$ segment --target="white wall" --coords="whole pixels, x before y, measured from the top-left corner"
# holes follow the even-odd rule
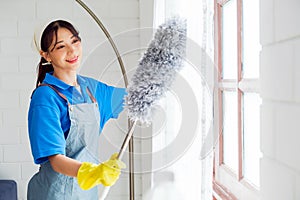
[[[261,161],[261,188],[262,200],[279,200],[286,199],[293,200],[300,199],[300,155],[299,157],[300,147],[299,143],[300,139],[299,127],[300,117],[300,24],[299,17],[300,1],[296,0],[261,0],[261,42],[263,46],[261,54],[261,95],[263,99],[263,103],[261,109],[261,146],[263,153],[263,157]]]
[[[38,166],[34,165],[31,155],[27,131],[27,112],[31,94],[36,80],[36,74],[35,70],[39,60],[39,56],[31,47],[31,43],[34,29],[36,24],[48,18],[56,18],[61,17],[71,20],[79,30],[83,41],[84,51],[84,55],[88,64],[94,64],[97,66],[89,69],[87,65],[82,66],[81,72],[86,75],[92,76],[113,85],[122,85],[119,67],[116,63],[111,61],[115,58],[107,43],[103,43],[104,39],[104,35],[86,12],[73,0],[54,0],[50,1],[42,0],[14,0],[8,1],[0,0],[0,104],[0,179],[11,179],[16,181],[18,185],[18,195],[19,199],[26,199],[26,195],[27,183],[31,176],[38,170]],[[103,22],[110,32],[113,37],[117,35],[116,43],[119,49],[124,56],[123,58],[127,69],[131,69],[136,66],[139,56],[138,52],[126,53],[134,48],[138,47],[140,43],[145,43],[140,38],[139,32],[130,30],[144,26],[151,26],[151,18],[140,15],[140,12],[147,10],[146,6],[137,0],[86,0],[86,2]],[[121,177],[119,183],[115,186],[110,194],[110,199],[126,199],[128,195],[128,178],[125,172]],[[113,132],[117,135],[117,142],[121,142],[124,136],[122,130],[116,128],[110,123],[105,129],[103,135],[109,132]],[[142,180],[140,176],[136,176],[136,191],[137,199],[141,199],[141,191],[140,187]],[[99,53],[99,57],[95,60],[90,59],[93,55]],[[103,156],[108,158],[109,154],[114,152],[109,151]],[[102,52],[98,49],[106,49]],[[137,146],[137,150],[142,147]],[[118,123],[123,123],[122,120]],[[94,51],[97,46],[99,47]]]

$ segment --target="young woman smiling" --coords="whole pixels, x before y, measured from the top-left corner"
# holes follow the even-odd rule
[[[40,39],[35,40],[36,45],[39,50],[41,56],[41,60],[38,67],[38,75],[35,89],[32,95],[28,115],[28,129],[32,153],[35,163],[40,165],[40,170],[31,179],[28,185],[27,200],[38,199],[49,200],[72,199],[98,199],[97,189],[96,185],[101,184],[108,186],[113,185],[119,177],[121,168],[125,167],[124,163],[116,159],[117,154],[112,155],[111,159],[103,163],[98,164],[98,139],[97,139],[106,122],[111,118],[117,118],[119,114],[123,109],[123,100],[126,93],[124,88],[118,88],[107,85],[92,78],[81,76],[77,74],[82,58],[82,52],[81,39],[78,32],[71,23],[63,20],[56,20],[47,25],[42,34]]]

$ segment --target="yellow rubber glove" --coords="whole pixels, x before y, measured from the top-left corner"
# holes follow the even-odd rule
[[[83,162],[81,166],[78,171],[77,177],[78,183],[81,189],[86,190],[88,190],[99,184],[103,184],[105,186],[112,186],[118,179],[121,172],[121,169],[126,167],[126,165],[121,161],[117,159],[118,153],[116,153],[112,155],[110,159],[98,165],[91,163],[87,162]]]

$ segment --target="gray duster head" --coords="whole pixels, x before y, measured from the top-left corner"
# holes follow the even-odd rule
[[[166,92],[170,87],[175,78],[176,73],[182,66],[183,60],[185,56],[186,42],[186,20],[176,17],[175,17],[168,20],[165,24],[160,25],[142,58],[139,63],[136,71],[132,78],[127,90],[128,94],[125,99],[126,106],[128,110],[128,117],[133,121],[137,120],[143,123],[149,123],[151,119],[151,108]]]

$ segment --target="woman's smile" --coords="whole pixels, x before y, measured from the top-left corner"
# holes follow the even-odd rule
[[[73,64],[77,62],[79,57],[80,56],[77,56],[71,59],[67,59],[66,61],[71,64]]]

